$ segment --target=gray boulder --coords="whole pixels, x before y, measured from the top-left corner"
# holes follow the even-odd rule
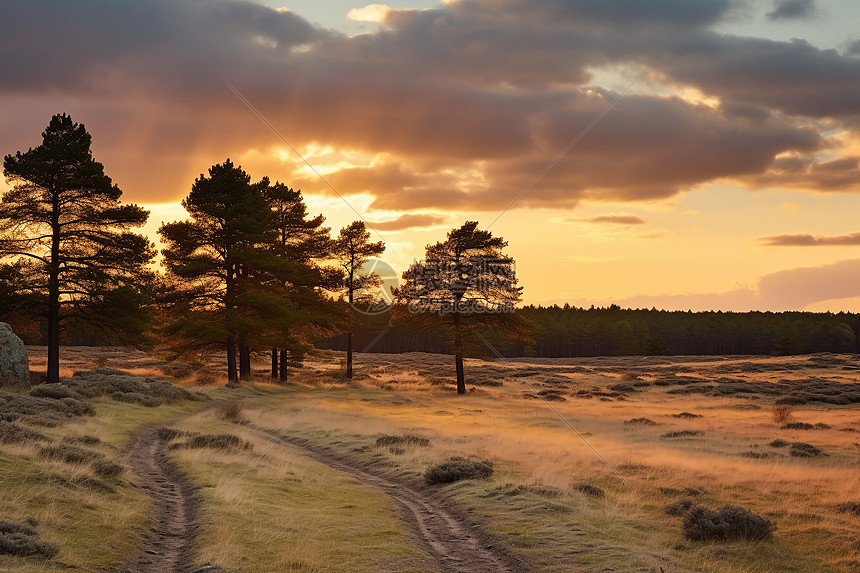
[[[22,340],[15,334],[7,323],[0,322],[0,387],[13,387],[25,389],[30,387],[29,362],[25,347]]]

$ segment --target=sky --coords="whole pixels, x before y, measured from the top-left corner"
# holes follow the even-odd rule
[[[767,310],[860,311],[860,7],[855,0],[404,0],[382,4],[337,0],[149,0],[145,2],[30,0],[5,7],[0,30],[0,148],[2,155],[36,146],[52,114],[67,112],[93,135],[93,154],[123,191],[123,201],[141,204],[152,212],[146,230],[155,240],[158,225],[186,217],[179,203],[200,173],[229,158],[257,179],[267,176],[301,190],[312,213],[324,213],[333,232],[361,217],[388,246],[382,258],[400,272],[452,229],[471,219],[508,241],[526,303],[729,311]]]

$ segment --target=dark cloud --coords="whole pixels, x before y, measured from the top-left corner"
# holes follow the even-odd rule
[[[845,52],[846,56],[860,56],[860,40],[851,42],[847,46]]]
[[[398,231],[410,229],[431,227],[447,222],[447,217],[428,214],[404,214],[396,219],[388,221],[376,222],[371,223],[374,229],[381,231]]]
[[[767,14],[767,18],[772,21],[781,20],[808,19],[813,18],[816,14],[815,0],[779,0],[774,3],[774,9]]]
[[[822,192],[860,192],[860,156],[848,156],[826,161],[819,161],[813,158],[800,156],[801,157],[782,157],[774,161],[766,172],[741,179],[746,183],[755,188],[771,188],[778,187],[805,190],[814,190]]]
[[[857,167],[847,157],[821,164],[811,157],[828,144],[814,119],[831,130],[860,121],[860,61],[801,41],[783,42],[718,34],[710,28],[727,17],[735,4],[729,0],[540,0],[459,0],[431,10],[391,10],[381,31],[349,37],[317,27],[293,13],[242,0],[155,0],[144,2],[32,0],[8,7],[0,24],[0,122],[0,153],[32,147],[53,113],[69,112],[93,133],[95,154],[132,200],[152,202],[174,200],[187,192],[195,175],[230,156],[258,177],[269,174],[309,193],[329,191],[319,179],[269,155],[283,143],[226,85],[227,79],[294,147],[325,146],[354,150],[368,161],[341,167],[325,176],[341,194],[370,193],[374,209],[491,210],[504,208],[617,94],[595,84],[594,69],[609,68],[698,90],[720,102],[707,106],[675,97],[632,92],[624,97],[520,200],[516,206],[572,206],[584,199],[635,201],[667,197],[708,182],[730,178],[751,185],[809,185],[816,189],[858,190]]]
[[[768,246],[853,246],[860,245],[860,233],[853,233],[847,235],[824,237],[818,237],[807,234],[780,235],[761,238],[762,243]]]

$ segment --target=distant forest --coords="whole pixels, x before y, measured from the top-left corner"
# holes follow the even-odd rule
[[[483,335],[503,357],[549,357],[553,358],[628,355],[786,355],[825,352],[858,353],[857,333],[860,328],[860,314],[846,313],[776,312],[748,312],[744,313],[713,311],[705,312],[623,309],[618,306],[585,309],[567,306],[527,306],[516,311],[534,323],[533,342],[513,341],[488,332]],[[441,329],[420,331],[406,327],[390,326],[388,312],[359,318],[355,337],[355,351],[394,353],[413,352],[451,353],[450,337]],[[339,350],[345,349],[346,337],[342,335],[316,342],[317,347]],[[473,357],[494,356],[485,343],[473,343],[466,352]]]

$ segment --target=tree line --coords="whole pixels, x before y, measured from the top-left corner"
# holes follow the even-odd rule
[[[197,177],[182,203],[188,218],[160,225],[163,273],[154,268],[155,245],[133,230],[146,223],[149,213],[136,204],[121,204],[121,191],[91,154],[91,134],[65,114],[53,116],[38,147],[4,157],[4,175],[13,186],[0,200],[0,316],[27,338],[44,333],[48,348],[47,382],[59,382],[59,348],[63,337],[94,337],[104,344],[118,343],[168,348],[178,357],[222,348],[226,353],[228,385],[251,377],[251,353],[271,352],[271,377],[286,380],[288,369],[299,366],[316,341],[345,333],[347,355],[346,378],[353,377],[353,330],[356,322],[355,303],[373,294],[380,278],[363,270],[365,263],[385,250],[384,242],[372,242],[363,221],[352,222],[333,237],[322,215],[310,216],[300,191],[265,177],[258,181],[228,159]],[[471,221],[448,233],[448,239],[427,247],[427,260],[409,267],[389,317],[392,325],[445,329],[453,347],[459,392],[464,393],[463,356],[468,343],[483,332],[504,332],[524,339],[528,326],[518,314],[487,309],[513,309],[520,296],[511,260],[501,250],[508,244]]]
[[[557,306],[524,306],[516,312],[532,324],[531,341],[511,340],[490,333],[487,339],[503,357],[527,356],[557,358],[629,355],[787,355],[820,352],[859,352],[856,333],[860,331],[860,313],[771,312],[669,311],[653,309],[623,309],[616,305],[600,308],[584,308]],[[451,353],[450,342],[443,332],[419,332],[403,329],[388,332],[376,342],[372,351],[387,352],[426,352]],[[358,346],[366,345],[386,328],[387,316],[366,318],[358,324],[355,335]],[[468,347],[468,355],[476,357],[493,356],[483,343]],[[333,349],[343,349],[343,337],[334,337],[317,345]]]

